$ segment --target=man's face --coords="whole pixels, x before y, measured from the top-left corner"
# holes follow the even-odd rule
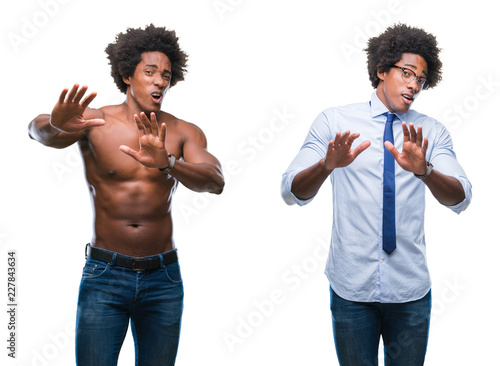
[[[412,81],[408,82],[403,80],[403,73],[412,73],[408,71],[404,71],[397,67],[393,67],[387,72],[378,72],[378,76],[380,80],[377,89],[377,95],[391,113],[406,113],[422,88],[422,85],[418,82],[418,77],[427,78],[427,64],[424,58],[417,54],[403,53],[401,60],[394,65],[414,72],[416,76]]]
[[[128,91],[133,99],[138,105],[141,110],[145,112],[157,112],[160,110],[162,101],[170,83],[171,75],[171,63],[168,57],[163,52],[146,52],[142,54],[142,60],[137,66],[133,76],[124,79],[124,82],[129,85]]]

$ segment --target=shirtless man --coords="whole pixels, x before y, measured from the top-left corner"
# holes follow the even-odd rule
[[[187,55],[179,48],[175,32],[151,25],[143,29],[130,29],[116,37],[116,41],[106,48],[111,66],[111,73],[119,89],[126,94],[126,99],[122,104],[93,109],[88,107],[97,94],[93,92],[86,96],[87,86],[74,85],[70,90],[64,89],[51,114],[38,115],[29,125],[30,137],[49,147],[63,148],[78,142],[82,156],[94,213],[94,234],[87,251],[87,257],[80,288],[77,313],[76,352],[77,366],[115,366],[130,320],[136,348],[136,365],[174,365],[178,346],[183,300],[183,287],[172,232],[171,201],[178,182],[195,191],[220,194],[225,186],[219,161],[207,151],[207,142],[204,134],[198,127],[160,110],[166,90],[184,78]]]

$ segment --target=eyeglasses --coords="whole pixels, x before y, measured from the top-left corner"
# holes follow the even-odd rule
[[[417,76],[415,72],[413,70],[395,65],[391,66],[402,70],[401,76],[402,76],[403,81],[409,83],[413,81],[416,78],[419,85],[423,90],[425,90],[430,86],[429,82],[426,77]]]

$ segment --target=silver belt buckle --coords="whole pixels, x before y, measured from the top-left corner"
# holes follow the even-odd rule
[[[132,264],[132,270],[135,271],[142,271],[146,269],[144,268],[135,268],[136,262],[137,264],[142,263],[147,263],[148,261],[147,259],[137,258],[136,258]]]

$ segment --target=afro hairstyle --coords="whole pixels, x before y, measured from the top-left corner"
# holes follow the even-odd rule
[[[437,41],[435,37],[421,29],[409,26],[400,23],[388,28],[385,32],[376,37],[370,38],[366,49],[369,78],[373,87],[377,88],[380,80],[376,71],[384,72],[388,72],[393,65],[402,59],[402,53],[410,53],[419,55],[424,58],[427,64],[427,79],[429,83],[429,88],[436,86],[442,79],[441,71],[442,63],[439,58],[439,53],[441,49],[437,47]]]
[[[180,47],[178,43],[178,38],[174,30],[166,30],[165,27],[155,27],[152,23],[144,29],[139,29],[128,28],[126,32],[117,34],[115,43],[109,43],[105,50],[108,55],[109,63],[111,66],[111,74],[119,90],[125,94],[127,91],[127,85],[122,79],[133,75],[137,66],[142,61],[142,54],[146,52],[162,52],[168,57],[171,63],[172,74],[170,86],[174,86],[179,81],[184,80],[184,74],[186,70],[188,56]]]

